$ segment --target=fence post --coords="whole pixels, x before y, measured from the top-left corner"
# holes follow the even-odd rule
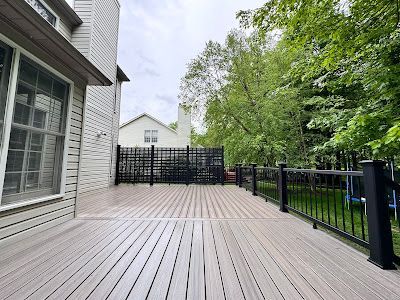
[[[153,186],[154,184],[154,152],[155,148],[154,150],[154,145],[151,145],[151,153],[150,170],[150,186]]]
[[[395,269],[393,262],[394,257],[390,218],[389,214],[388,201],[386,197],[385,180],[384,170],[385,162],[368,160],[360,162],[363,167],[364,181],[367,210],[368,233],[369,237],[370,253],[369,261],[383,269]]]
[[[256,168],[257,164],[253,163],[251,164],[252,170],[252,195],[256,196],[257,195],[256,190],[257,192],[257,188],[256,173]]]
[[[239,170],[239,164],[236,164],[235,167],[235,185],[238,186],[239,184],[239,180],[238,176]]]
[[[186,152],[186,185],[189,185],[190,181],[189,178],[190,174],[189,161],[189,145],[187,145]]]
[[[242,164],[238,164],[238,186],[241,187],[242,187],[242,168],[241,170]]]
[[[222,151],[221,149],[222,153],[222,163],[221,178],[221,185],[224,185],[225,179],[225,173],[224,158],[224,146],[221,147]]]
[[[119,145],[117,145],[116,163],[116,170],[115,181],[115,185],[119,185],[119,170],[120,154],[120,150],[121,146]]]
[[[288,212],[286,205],[288,204],[287,189],[287,172],[283,169],[287,167],[287,164],[283,162],[279,162],[281,163],[278,163],[279,169],[279,173],[278,188],[279,192],[280,210],[282,212]]]

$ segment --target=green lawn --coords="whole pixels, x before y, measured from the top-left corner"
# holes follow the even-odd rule
[[[326,188],[319,189],[317,186],[312,192],[309,186],[305,185],[288,186],[288,201],[290,206],[310,215],[317,219],[329,224],[357,237],[368,241],[368,234],[367,217],[365,214],[365,204],[353,202],[352,206],[345,202],[346,194],[346,190],[340,191],[340,189]],[[263,182],[261,181],[256,183],[258,191],[262,193],[278,200],[278,196],[276,193],[276,188],[274,184]],[[392,215],[392,232],[395,255],[400,256],[400,231],[398,226],[398,222],[394,220],[394,215]],[[363,239],[362,219],[364,224],[364,237]],[[352,215],[354,222],[352,227]]]

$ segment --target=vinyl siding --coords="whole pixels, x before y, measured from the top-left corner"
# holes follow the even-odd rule
[[[73,218],[75,210],[75,204],[77,192],[78,175],[80,148],[80,144],[82,132],[82,119],[84,96],[84,90],[75,86],[73,99],[69,141],[67,143],[68,150],[67,163],[66,185],[65,198],[53,200],[23,207],[17,209],[0,212],[0,248],[4,245],[21,240],[34,234],[62,223]]]
[[[119,130],[119,144],[124,147],[150,147],[153,143],[144,143],[144,130],[158,130],[158,142],[153,144],[157,147],[179,147],[177,139],[178,139],[177,133],[172,131],[159,123],[148,117],[145,115],[131,123],[126,125]]]
[[[107,87],[91,86],[87,88],[83,147],[82,166],[80,176],[79,195],[96,192],[107,189],[112,182],[112,159],[113,153],[116,148],[115,127],[119,122],[119,104],[120,98],[118,98],[118,112],[114,114],[114,104],[118,86],[114,85]],[[101,71],[113,82],[116,82],[119,20],[119,5],[116,0],[78,0],[75,4],[75,10],[84,22],[73,32],[72,43]],[[97,132],[102,132],[106,134],[99,137]]]

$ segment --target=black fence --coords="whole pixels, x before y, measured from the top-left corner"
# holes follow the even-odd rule
[[[384,168],[384,162],[367,161],[363,164],[363,171],[312,170],[287,168],[285,164],[280,164],[279,168],[261,167],[254,165],[247,167],[237,165],[237,180],[236,184],[249,190],[254,194],[280,205],[280,210],[284,212],[290,211],[310,220],[315,228],[319,225],[370,250],[370,261],[384,268],[393,268],[393,262],[399,263],[400,249],[400,224],[398,218],[399,214],[400,188]]]
[[[135,147],[131,148],[117,147],[117,165],[116,184],[123,183],[148,183],[152,185],[156,183],[181,184],[215,184],[219,183],[224,184],[225,177],[224,162],[224,152],[223,148],[157,148],[153,146],[148,148],[141,148]]]

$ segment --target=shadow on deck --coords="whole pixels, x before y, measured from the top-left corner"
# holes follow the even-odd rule
[[[78,218],[25,240],[0,249],[0,299],[22,299],[26,298],[39,299],[87,299],[146,299],[181,299],[185,298],[194,299],[283,299],[400,299],[400,271],[384,271],[367,262],[367,256],[291,215],[279,212],[277,207],[234,186],[120,186],[105,193],[80,199]]]

